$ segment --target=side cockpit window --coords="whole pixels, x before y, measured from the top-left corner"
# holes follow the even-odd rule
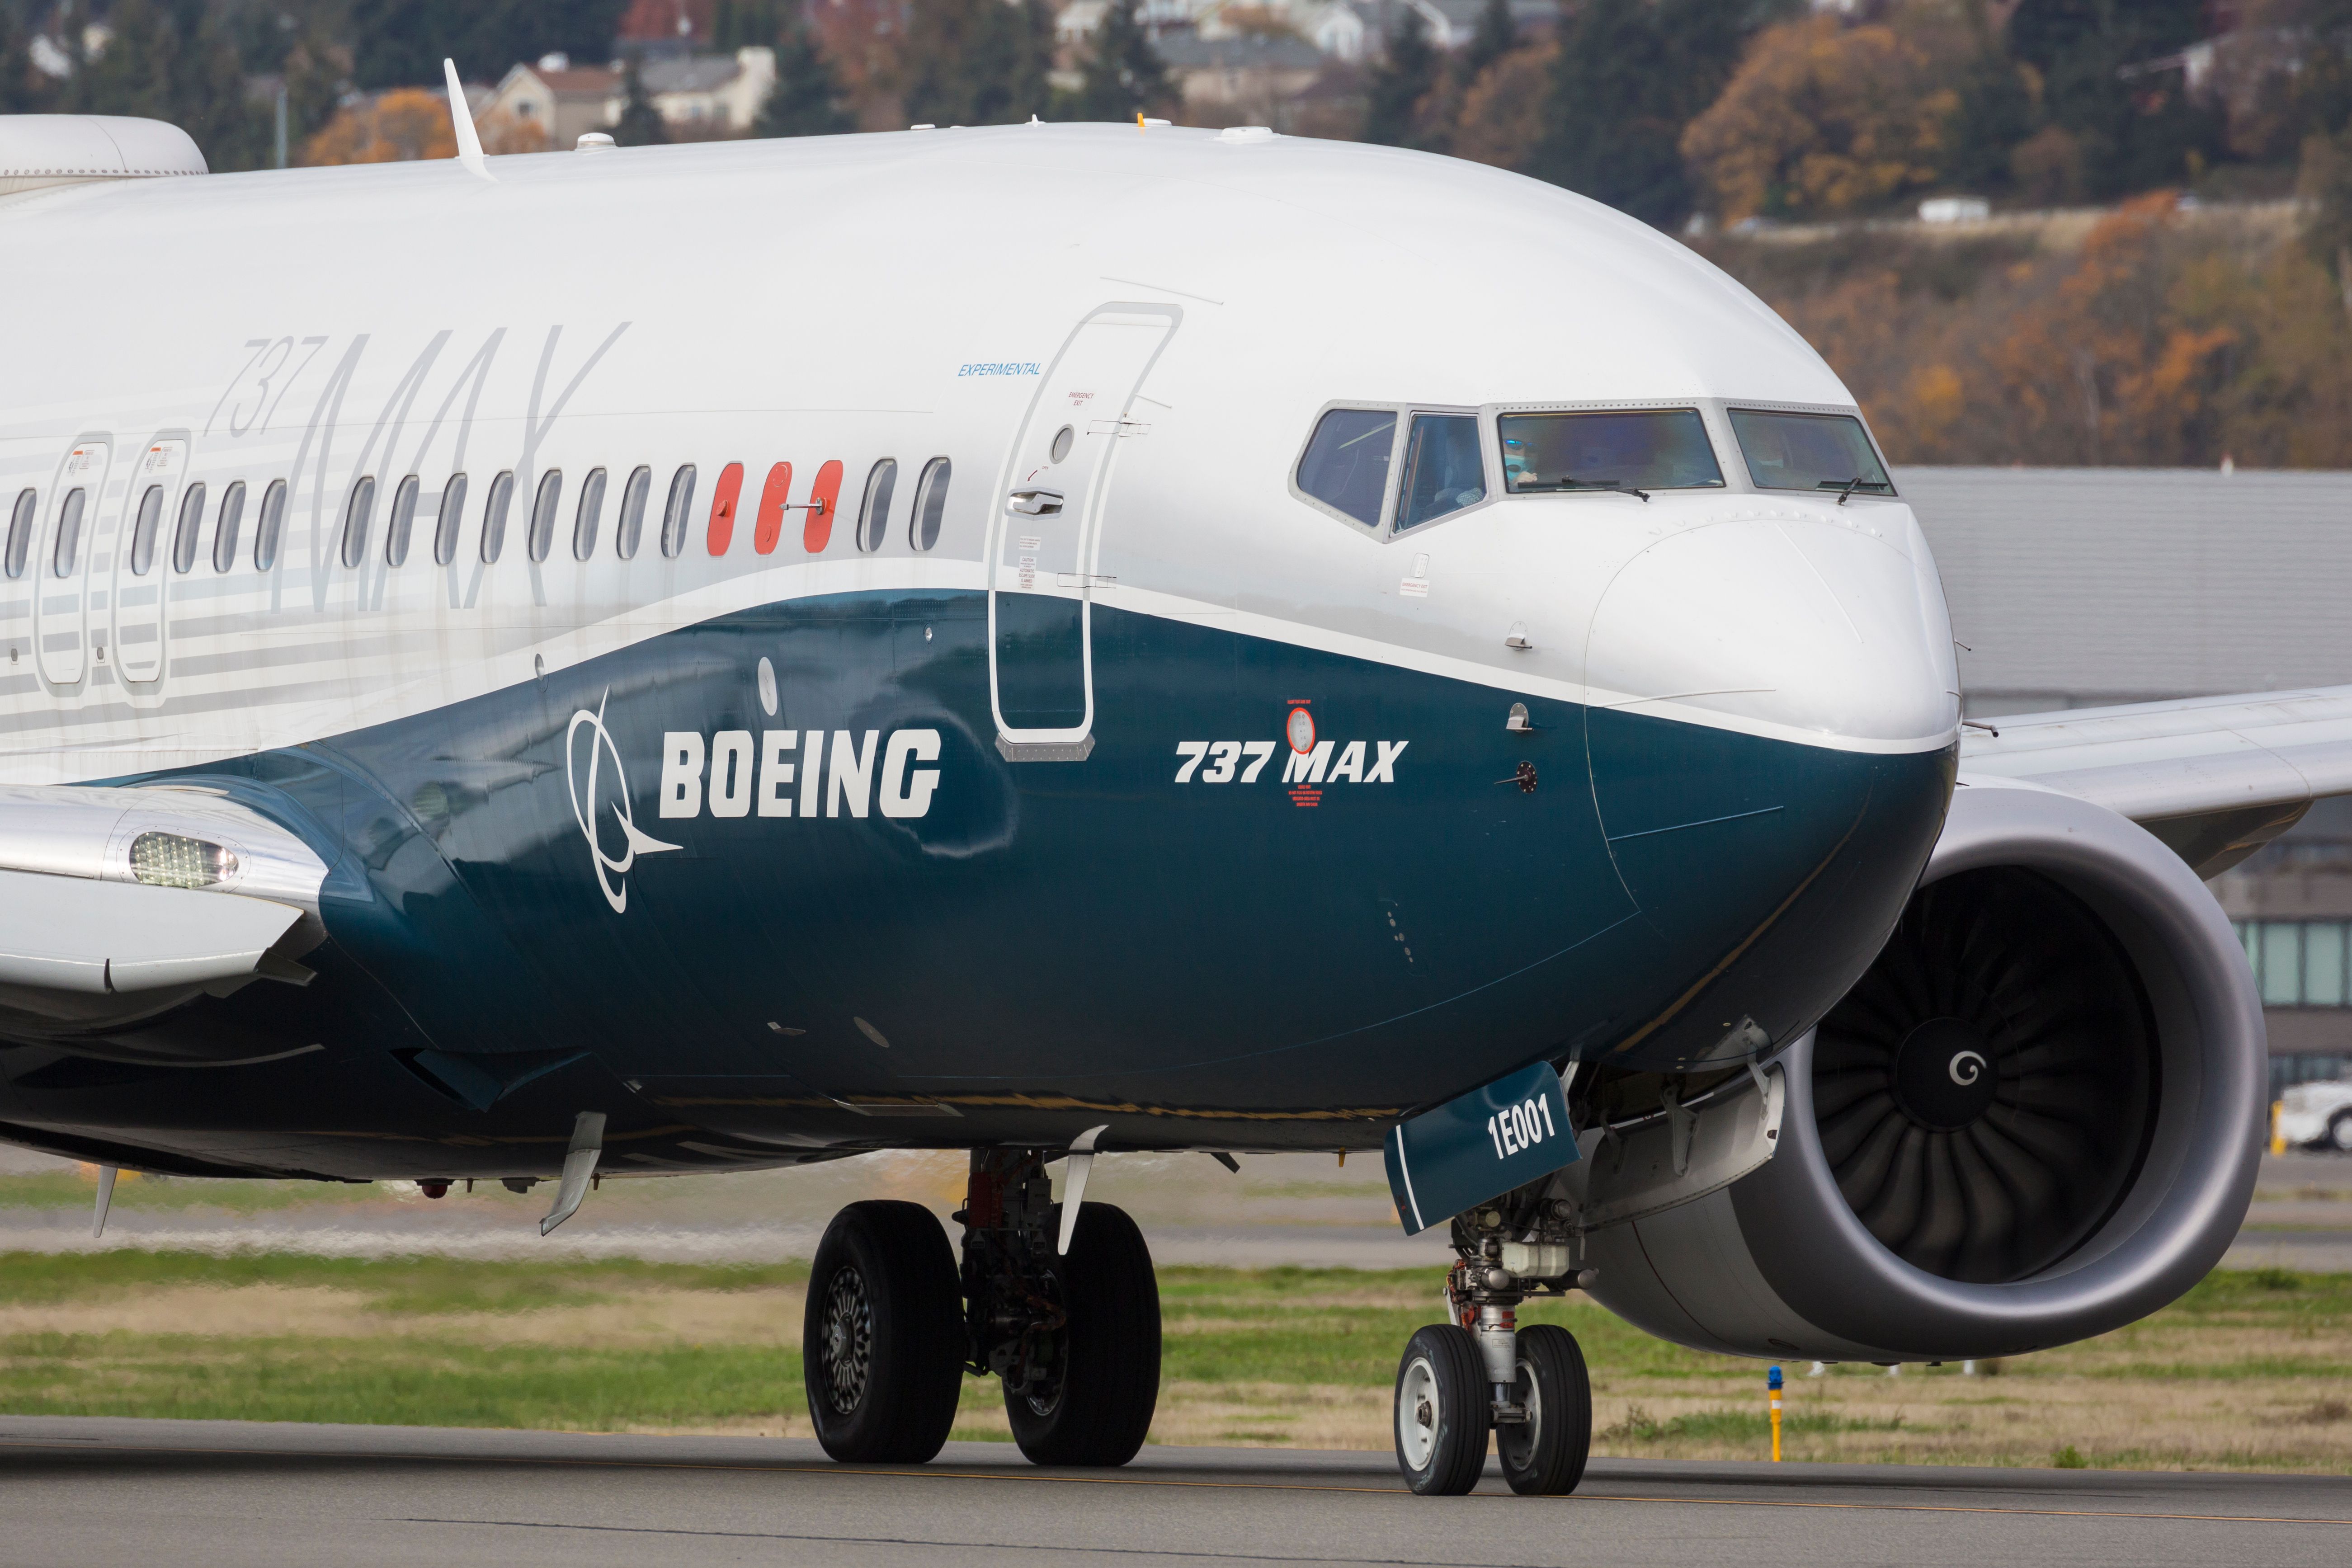
[[[1299,490],[1367,527],[1379,527],[1385,500],[1398,415],[1394,411],[1339,408],[1328,411],[1318,424],[1297,468]]]
[[[1647,492],[1659,489],[1723,487],[1725,480],[1699,413],[1692,409],[1504,415],[1497,420],[1507,493],[1511,495],[1585,491]]]
[[[1842,501],[1850,494],[1893,496],[1896,491],[1859,420],[1851,416],[1733,409],[1728,416],[1754,483],[1760,489],[1838,491]]]
[[[1412,417],[1408,438],[1397,528],[1401,531],[1440,518],[1485,500],[1486,480],[1476,416],[1469,415],[1420,414]]]

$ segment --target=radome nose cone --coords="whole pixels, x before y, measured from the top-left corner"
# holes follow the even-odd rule
[[[1822,517],[1800,505],[1777,517],[1731,519],[1669,534],[1628,563],[1605,591],[1592,620],[1586,669],[1594,701],[1664,716],[1692,709],[1720,715],[1753,733],[1874,750],[1928,749],[1948,741],[1958,719],[1948,622],[1933,573],[1906,514],[1879,509],[1906,525],[1874,537],[1864,522]]]

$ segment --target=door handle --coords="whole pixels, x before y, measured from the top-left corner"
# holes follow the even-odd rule
[[[1062,491],[1047,489],[1026,489],[1013,491],[1008,500],[1007,510],[1010,513],[1031,516],[1054,515],[1061,511],[1065,498]]]

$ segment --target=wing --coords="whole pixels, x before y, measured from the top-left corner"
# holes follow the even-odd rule
[[[259,976],[301,981],[310,973],[292,960],[324,938],[317,900],[328,868],[307,841],[280,824],[219,792],[189,787],[0,787],[0,1018],[16,1033],[100,1028],[173,1005],[198,989],[232,987]]]
[[[1959,774],[2013,779],[2094,801],[2137,822],[2176,851],[2203,878],[2226,870],[2298,821],[2315,799],[2352,792],[2352,686],[2102,708],[2005,718],[1964,732]]]

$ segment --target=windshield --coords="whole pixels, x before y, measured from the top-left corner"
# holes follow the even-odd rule
[[[1850,416],[1803,414],[1733,409],[1728,416],[1754,482],[1759,488],[1835,491],[1841,494],[1893,495],[1895,490],[1858,419]]]
[[[1518,494],[1589,490],[1643,491],[1664,489],[1721,487],[1725,481],[1696,410],[1666,411],[1569,413],[1501,416],[1497,421],[1507,492]]]

